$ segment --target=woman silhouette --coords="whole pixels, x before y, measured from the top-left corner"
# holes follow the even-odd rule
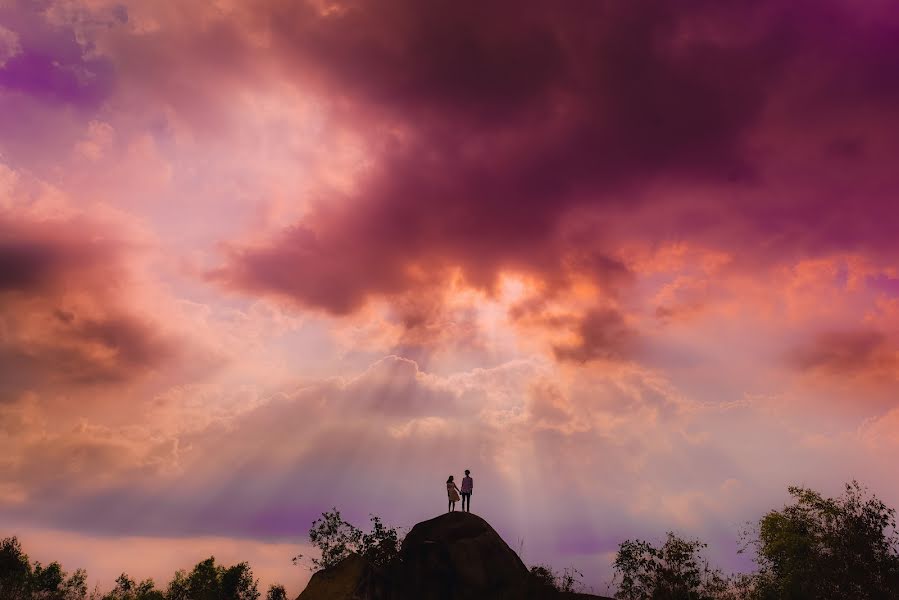
[[[459,489],[456,485],[454,481],[454,477],[450,475],[446,483],[447,490],[448,496],[448,512],[455,511],[455,503],[460,500]]]

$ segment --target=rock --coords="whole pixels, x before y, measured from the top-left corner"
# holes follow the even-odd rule
[[[297,600],[389,600],[390,596],[387,589],[387,579],[384,573],[358,554],[352,554],[334,566],[315,573]]]
[[[485,520],[471,513],[451,512],[415,525],[403,541],[398,560],[385,568],[379,568],[361,556],[352,555],[333,567],[315,573],[297,600],[602,600],[600,596],[559,592],[533,577],[518,556]]]
[[[466,512],[452,512],[415,525],[403,541],[401,552],[403,586],[406,597],[424,600],[453,600],[471,598],[520,598],[528,578],[528,570],[520,559],[484,519]]]

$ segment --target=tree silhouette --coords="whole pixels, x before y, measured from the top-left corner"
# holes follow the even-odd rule
[[[313,521],[309,534],[310,543],[319,549],[320,557],[311,559],[313,570],[324,569],[334,566],[352,553],[359,554],[374,564],[382,566],[387,564],[398,556],[401,540],[398,529],[384,525],[379,517],[371,515],[371,532],[365,533],[342,518],[339,510],[335,507],[323,513],[321,517]],[[296,565],[303,555],[297,555],[293,560]]]
[[[266,600],[287,600],[287,593],[283,585],[278,584],[274,584],[270,586],[270,587],[266,595]]]
[[[31,577],[32,573],[29,559],[27,555],[23,553],[20,543],[16,537],[11,537],[0,540],[0,598],[12,600],[23,600],[30,599],[31,591]]]
[[[243,562],[228,568],[216,564],[213,556],[196,565],[189,575],[183,570],[177,571],[169,585],[166,596],[166,600],[257,600],[260,596],[257,586],[259,581],[254,580],[252,571],[247,563]]]
[[[754,596],[758,598],[800,599],[851,598],[863,600],[899,597],[899,537],[896,532],[895,510],[888,507],[856,482],[845,484],[844,494],[837,498],[826,498],[816,491],[801,487],[789,487],[794,502],[780,510],[772,510],[760,520],[755,531],[748,534],[750,546],[754,546],[759,570],[755,576]]]
[[[621,581],[616,597],[625,600],[710,600],[729,597],[729,583],[719,571],[710,567],[708,561],[700,555],[706,544],[698,540],[682,538],[669,531],[666,541],[660,547],[643,540],[626,540],[620,544],[614,563],[616,575]]]

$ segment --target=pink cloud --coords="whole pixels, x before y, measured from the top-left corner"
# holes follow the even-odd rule
[[[777,505],[790,482],[829,488],[858,475],[887,498],[898,498],[887,459],[895,434],[896,326],[896,112],[896,16],[881,3],[811,2],[556,5],[500,2],[460,12],[455,4],[282,2],[157,4],[93,1],[0,7],[0,170],[0,519],[24,528],[87,540],[106,574],[116,557],[95,536],[139,540],[155,570],[173,565],[158,547],[194,548],[291,545],[321,510],[336,504],[361,523],[371,511],[404,526],[441,510],[441,479],[471,467],[479,484],[475,505],[511,542],[526,537],[529,560],[586,565],[597,578],[620,537],[655,536],[674,526],[709,539],[724,562],[731,559],[735,525]]]

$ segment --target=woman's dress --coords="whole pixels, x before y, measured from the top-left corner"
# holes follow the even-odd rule
[[[461,499],[453,482],[447,483],[447,488],[448,498],[450,502],[457,502]]]

